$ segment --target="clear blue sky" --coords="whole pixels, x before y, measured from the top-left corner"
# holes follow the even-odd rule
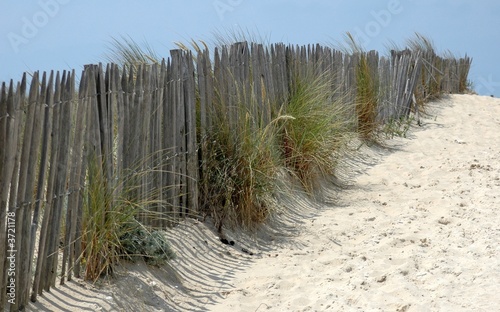
[[[271,43],[280,42],[299,44],[316,43],[326,44],[342,40],[347,31],[353,33],[366,48],[386,53],[386,45],[392,41],[402,46],[416,31],[433,39],[439,52],[449,50],[460,57],[466,53],[474,58],[470,77],[478,93],[500,97],[500,1],[496,0],[268,0],[151,0],[147,1],[129,0],[116,1],[78,0],[61,0],[15,1],[1,0],[0,21],[0,81],[19,80],[24,71],[74,69],[81,70],[84,64],[105,61],[112,37],[129,36],[139,43],[148,42],[159,55],[167,57],[170,49],[175,48],[174,42],[195,39],[210,41],[214,39],[214,32],[223,32],[229,29],[246,29],[268,39]]]

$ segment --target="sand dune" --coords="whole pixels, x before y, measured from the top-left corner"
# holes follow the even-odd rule
[[[388,142],[388,147],[364,148],[358,158],[351,161],[358,173],[344,190],[330,189],[329,199],[321,204],[299,195],[283,199],[281,205],[288,207],[254,237],[227,233],[237,244],[230,246],[221,244],[212,230],[202,223],[189,219],[170,234],[180,259],[173,261],[177,271],[148,268],[138,263],[127,267],[131,272],[120,271],[116,280],[102,287],[79,286],[77,282],[46,294],[30,310],[35,311],[96,311],[413,311],[500,311],[500,215],[498,211],[500,204],[500,100],[487,97],[464,95],[453,95],[431,105],[430,115],[424,117],[422,127],[413,128],[407,139],[399,138]]]
[[[500,298],[498,291],[500,284],[500,213],[500,101],[486,97],[454,95],[435,105],[441,108],[424,121],[423,128],[412,132],[412,140],[398,140],[392,143],[394,150],[381,158],[377,163],[357,178],[353,187],[341,194],[339,207],[325,209],[303,229],[297,239],[302,248],[281,250],[276,257],[256,262],[252,267],[237,275],[233,283],[238,291],[234,291],[210,311],[353,311],[500,311]]]

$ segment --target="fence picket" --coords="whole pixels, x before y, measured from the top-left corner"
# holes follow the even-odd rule
[[[20,101],[27,111],[26,121],[23,136],[23,141],[20,162],[23,166],[20,166],[16,209],[16,245],[17,254],[16,258],[20,260],[16,268],[16,285],[19,285],[15,303],[12,308],[15,309],[23,309],[27,298],[27,275],[23,273],[27,271],[27,263],[29,256],[28,245],[29,247],[29,221],[31,217],[30,213],[31,211],[30,207],[32,190],[30,186],[33,180],[32,173],[34,173],[34,165],[36,164],[35,155],[31,154],[36,147],[32,143],[35,127],[37,105],[36,105],[40,90],[38,73],[34,73],[27,101],[24,94],[17,96],[19,102]]]

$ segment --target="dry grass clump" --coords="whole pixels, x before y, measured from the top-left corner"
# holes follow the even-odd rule
[[[165,205],[159,198],[158,194],[153,193],[137,195],[141,187],[139,183],[141,176],[160,169],[152,168],[142,170],[138,169],[132,174],[126,174],[114,177],[111,181],[107,180],[99,157],[91,157],[88,162],[88,167],[86,175],[86,183],[83,194],[82,247],[82,254],[80,258],[85,266],[85,279],[94,281],[101,276],[110,274],[120,258],[126,257],[130,259],[137,256],[142,256],[149,262],[155,264],[164,263],[175,256],[164,237],[140,223],[137,218],[140,214],[142,217],[159,218],[146,207],[153,205]]]
[[[138,65],[155,63],[160,64],[161,62],[161,57],[159,57],[152,47],[146,43],[144,44],[144,48],[131,38],[123,36],[119,38],[112,38],[109,49],[108,61],[118,64],[132,66],[135,71]]]
[[[379,126],[377,119],[378,105],[378,86],[374,75],[371,71],[366,53],[362,53],[359,57],[359,63],[356,69],[356,97],[355,101],[357,120],[357,130],[361,138],[365,140],[373,140]]]
[[[276,173],[279,169],[278,160],[276,152],[275,131],[276,123],[271,123],[267,126],[259,125],[259,116],[254,116],[248,108],[248,103],[239,102],[229,111],[229,103],[225,103],[223,97],[217,96],[216,103],[210,112],[214,126],[208,130],[206,136],[201,143],[205,145],[205,153],[202,158],[202,171],[200,184],[207,186],[201,190],[202,208],[205,213],[211,215],[219,229],[224,225],[251,228],[256,224],[261,223],[265,220],[270,212],[270,207],[267,203],[268,197],[274,193]],[[230,111],[235,112],[237,117],[231,116]]]
[[[372,70],[369,61],[369,55],[356,41],[352,34],[348,32],[345,39],[346,43],[343,48],[345,53],[353,56],[357,58],[357,63],[355,69],[355,91],[355,98],[356,128],[357,132],[361,139],[368,141],[372,141],[376,140],[377,133],[380,126],[378,119],[378,99],[379,85],[377,79],[377,73]]]
[[[448,51],[441,55],[436,50],[435,45],[431,39],[419,33],[415,33],[414,37],[407,40],[407,45],[413,53],[420,53],[423,63],[422,69],[420,75],[420,83],[414,92],[417,97],[417,101],[423,105],[430,101],[438,99],[445,93],[461,93],[470,92],[471,88],[471,83],[467,79],[471,67],[472,59],[466,55],[463,57],[458,57]]]
[[[324,176],[333,174],[336,164],[335,155],[344,147],[350,132],[350,122],[347,108],[342,97],[335,97],[329,79],[329,73],[315,74],[315,69],[309,69],[303,74],[295,73],[285,108],[286,114],[294,118],[285,121],[281,130],[280,138],[281,150],[285,165],[300,182],[308,193],[312,193],[319,176]]]
[[[421,104],[438,99],[442,96],[442,83],[444,75],[442,71],[443,63],[443,59],[437,55],[435,46],[432,40],[419,33],[415,33],[414,37],[407,40],[407,45],[413,53],[420,52],[423,62],[422,71],[421,69],[420,78],[421,82],[417,88],[416,93],[417,99]]]

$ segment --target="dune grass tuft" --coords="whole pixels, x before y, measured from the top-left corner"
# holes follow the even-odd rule
[[[292,83],[286,109],[286,114],[294,118],[284,121],[280,138],[282,157],[284,157],[285,165],[298,179],[308,193],[312,193],[319,177],[333,174],[336,164],[335,155],[345,144],[348,136],[350,123],[345,104],[342,97],[333,97],[336,90],[332,90],[328,74],[324,73],[320,75],[314,74],[314,70],[310,70],[305,75],[296,73]]]
[[[132,66],[135,69],[139,65],[145,64],[160,63],[161,59],[152,47],[146,43],[144,43],[144,47],[131,38],[123,36],[119,38],[112,38],[110,43],[109,52],[107,57],[108,61],[116,64]]]
[[[278,158],[276,151],[275,133],[278,123],[274,121],[267,125],[263,124],[261,116],[256,115],[255,102],[247,103],[242,99],[249,97],[241,96],[239,103],[227,103],[224,96],[216,89],[216,99],[211,109],[208,113],[214,126],[208,130],[206,136],[202,141],[205,146],[201,167],[203,168],[201,184],[206,186],[201,195],[205,212],[213,217],[217,227],[224,225],[231,227],[240,226],[247,228],[251,228],[265,220],[270,212],[268,197],[274,192],[275,186],[274,180],[279,169]],[[239,86],[238,91],[242,94],[251,90],[244,90],[244,86]]]
[[[355,68],[355,76],[356,80],[355,89],[355,99],[356,127],[360,138],[366,141],[374,141],[376,138],[377,129],[379,128],[379,123],[377,122],[378,104],[378,94],[379,86],[376,79],[377,73],[372,72],[369,62],[369,58],[368,54],[363,47],[358,44],[352,34],[347,31],[346,35],[344,48],[345,52],[354,56],[357,57],[358,62]]]
[[[440,70],[443,66],[443,59],[437,55],[437,52],[433,41],[429,38],[419,33],[415,33],[414,37],[407,40],[407,44],[411,51],[415,53],[421,53],[423,64],[420,76],[421,78],[420,88],[417,88],[416,96],[419,103],[423,104],[430,101],[438,99],[442,96],[442,84],[444,73]]]
[[[163,263],[175,257],[167,241],[156,232],[142,225],[137,218],[140,214],[142,217],[159,218],[154,212],[149,211],[148,206],[164,204],[155,193],[137,195],[140,188],[139,182],[142,176],[158,169],[152,168],[140,171],[139,168],[134,174],[117,176],[109,182],[104,174],[100,158],[92,157],[89,161],[86,178],[86,185],[83,196],[82,245],[82,256],[85,266],[85,279],[95,281],[101,276],[111,274],[119,259],[125,257],[131,259],[135,256],[142,256],[149,262],[154,264]]]
[[[466,54],[462,59],[461,57],[458,61],[459,71],[459,87],[458,91],[461,93],[465,93],[470,92],[473,90],[471,83],[468,79],[472,61],[472,59]]]
[[[368,141],[374,140],[378,127],[377,117],[378,107],[378,86],[368,63],[367,54],[363,53],[359,57],[359,62],[356,68],[356,96],[355,101],[357,120],[357,130],[361,138]]]

